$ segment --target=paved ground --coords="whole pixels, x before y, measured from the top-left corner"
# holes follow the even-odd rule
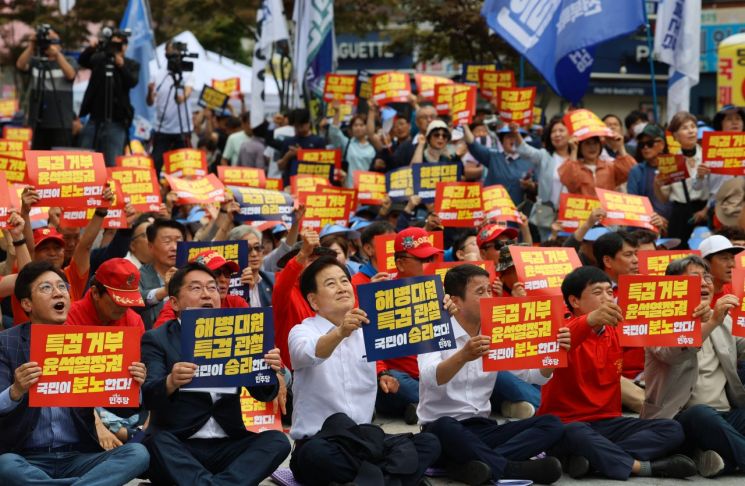
[[[655,478],[632,478],[627,484],[649,486],[654,485],[669,486],[687,484],[708,484],[712,486],[745,486],[745,474],[721,477],[711,480],[697,476],[684,480],[659,479]],[[558,484],[565,486],[575,485],[588,486],[620,486],[621,482],[599,478],[591,477],[580,480],[575,480],[565,475]],[[419,427],[406,425],[403,421],[379,417],[375,420],[376,424],[380,425],[389,433],[417,432]],[[450,480],[439,478],[432,478],[431,483],[438,486],[462,484]],[[268,479],[261,483],[261,486],[277,486]],[[140,482],[135,480],[125,486],[138,486]],[[289,467],[289,458],[283,463],[282,467]]]

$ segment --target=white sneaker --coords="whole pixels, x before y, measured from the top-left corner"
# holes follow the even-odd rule
[[[698,471],[701,476],[707,478],[712,478],[719,474],[724,468],[725,464],[721,456],[716,452],[712,450],[701,451],[697,449],[694,453],[693,459],[696,465]]]
[[[536,411],[534,406],[530,403],[526,401],[512,402],[504,401],[501,405],[501,414],[506,418],[526,419],[534,416]]]

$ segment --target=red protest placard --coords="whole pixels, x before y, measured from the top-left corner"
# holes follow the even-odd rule
[[[480,80],[480,73],[484,71],[495,71],[498,67],[494,64],[475,64],[467,63],[464,67],[463,78],[463,82],[471,84],[478,85]]]
[[[0,172],[6,174],[8,182],[19,183],[24,183],[27,179],[27,164],[25,159],[0,155]]]
[[[132,378],[128,368],[134,362],[140,361],[140,333],[135,327],[85,326],[50,325],[35,324],[31,326],[30,361],[38,362],[42,369],[42,374],[37,383],[29,390],[29,407],[139,407],[139,384]]]
[[[450,115],[451,111],[451,105],[453,93],[455,91],[456,83],[449,83],[447,84],[439,84],[435,85],[434,93],[434,105],[438,115]]]
[[[16,140],[20,141],[31,142],[33,137],[33,129],[25,127],[20,127],[4,126],[2,138],[12,140]]]
[[[102,154],[91,152],[56,151],[26,151],[26,157],[28,181],[36,190],[40,196],[39,205],[52,207],[57,206],[66,208],[89,207],[100,207],[104,205],[102,197],[104,187],[107,180],[107,173]]]
[[[161,202],[160,187],[154,169],[150,168],[146,169],[138,168],[110,167],[108,170],[109,177],[117,181],[121,184],[121,189],[124,195],[123,199],[126,204],[130,204],[139,212],[159,211]]]
[[[515,78],[514,71],[508,70],[481,70],[479,73],[479,78],[478,82],[480,91],[483,97],[491,100],[496,97],[498,89],[503,88],[511,88],[515,86]]]
[[[646,275],[659,276],[664,275],[668,264],[674,260],[680,259],[692,255],[701,256],[700,250],[641,250],[637,252],[637,256],[639,263],[639,274]]]
[[[61,210],[59,223],[60,227],[73,228],[85,228],[94,216],[95,208],[70,208]],[[102,228],[107,229],[121,229],[129,227],[125,211],[121,208],[110,208],[102,224]]]
[[[673,137],[672,133],[666,130],[665,133],[665,137],[668,147],[669,152],[673,154],[678,154],[682,153],[682,147],[680,143]]]
[[[323,96],[324,101],[329,102],[336,100],[352,102],[356,100],[356,91],[357,75],[326,73]]]
[[[15,207],[11,199],[11,195],[15,193],[11,190],[4,172],[0,172],[0,229],[7,229],[10,216],[10,209],[14,207],[19,208],[18,204]]]
[[[745,269],[741,267],[736,267],[732,273],[732,281],[731,283],[734,295],[740,300],[739,305],[730,311],[732,322],[732,335],[738,337],[745,337]]]
[[[704,132],[702,144],[703,154],[703,161],[710,168],[712,173],[716,174],[737,175],[745,175],[745,134],[737,132]]]
[[[356,111],[357,107],[357,102],[356,100],[352,102],[341,102],[338,107],[339,111],[339,119],[348,122]],[[335,116],[336,112],[336,108],[333,103],[326,103],[326,117],[331,118]]]
[[[587,220],[594,209],[600,206],[599,200],[595,197],[568,193],[562,193],[560,196],[560,204],[557,218],[562,224],[563,231],[575,231],[581,224]]]
[[[656,231],[655,227],[650,223],[653,211],[650,201],[646,196],[641,196],[616,192],[599,188],[595,188],[601,205],[606,212],[606,216],[603,220],[603,225],[608,226],[614,225],[638,227],[650,229]]]
[[[492,185],[482,189],[482,199],[484,218],[489,220],[493,219],[499,222],[521,222],[520,214],[506,189],[501,185]]]
[[[172,192],[177,193],[177,204],[181,205],[188,204],[201,204],[219,202],[224,202],[225,198],[225,190],[224,186],[218,178],[213,174],[208,174],[207,177],[196,180],[181,179],[170,175],[165,176]]]
[[[355,171],[353,175],[353,185],[357,188],[358,194],[357,202],[362,205],[366,204],[375,205],[382,205],[387,195],[386,182],[385,173],[362,171]]]
[[[219,80],[213,79],[211,82],[212,87],[219,91],[232,97],[237,97],[241,95],[240,77],[234,77],[223,80]]]
[[[451,100],[451,115],[454,126],[460,126],[471,123],[474,115],[475,115],[477,91],[475,86],[455,85]]]
[[[231,185],[258,188],[265,188],[266,184],[266,177],[263,169],[248,167],[238,167],[218,166],[218,178],[222,181],[224,185]]]
[[[116,161],[116,167],[139,169],[154,169],[154,164],[152,158],[148,156],[144,155],[127,155],[123,156],[117,156]]]
[[[663,185],[668,185],[686,179],[688,175],[686,164],[686,160],[684,156],[680,154],[659,154],[657,158],[658,165],[657,169]]]
[[[328,178],[305,174],[298,174],[298,175],[290,177],[290,182],[291,194],[296,195],[303,191],[308,192],[315,192],[317,186],[328,186],[329,184]]]
[[[490,337],[489,353],[482,358],[483,371],[517,370],[550,367],[565,367],[567,363],[567,353],[559,347],[557,335],[562,324],[564,304],[561,296],[535,296],[533,297],[508,297],[484,298],[480,300],[482,334]]]
[[[563,123],[567,128],[569,132],[569,136],[573,136],[577,137],[581,140],[597,136],[598,137],[613,136],[614,134],[597,115],[590,111],[585,109],[579,109],[567,113],[563,118]]]
[[[480,182],[438,182],[435,195],[435,211],[442,221],[444,227],[463,227],[470,228],[479,225],[483,219],[484,213],[482,206],[482,186]]]
[[[169,151],[164,153],[163,158],[164,163],[162,173],[164,175],[169,175],[181,178],[194,177],[201,177],[207,175],[206,151],[202,150],[187,148]]]
[[[265,180],[265,184],[264,189],[275,190],[280,191],[284,189],[284,186],[281,178],[266,178]]]
[[[620,275],[618,283],[618,304],[624,313],[624,320],[619,326],[619,340],[621,346],[632,347],[662,346],[681,347],[701,346],[701,321],[692,317],[693,311],[701,303],[701,278],[697,276],[668,276]]]
[[[435,94],[435,89],[436,85],[441,84],[445,85],[454,83],[454,81],[448,78],[443,77],[417,73],[415,76],[415,81],[419,98],[422,100],[426,100],[430,101],[434,100]]]
[[[253,398],[245,387],[241,387],[240,403],[242,419],[247,431],[259,433],[269,430],[275,430],[282,431],[281,414],[274,401],[265,402],[259,401]]]
[[[379,235],[374,237],[374,243],[376,255],[376,260],[378,272],[396,273],[397,269],[395,263],[395,246],[394,246],[396,235],[394,234]],[[429,232],[427,237],[431,245],[440,249],[444,249],[444,235],[440,230],[435,232]],[[435,261],[442,261],[442,255],[435,256]]]
[[[0,139],[0,156],[16,158],[17,159],[24,159],[24,152],[29,149],[29,142],[20,140]]]
[[[341,150],[337,148],[331,149],[301,149],[297,149],[297,153],[296,157],[298,161],[328,164],[333,164],[336,169],[341,169]]]
[[[521,126],[528,126],[532,125],[533,119],[533,112],[536,95],[536,87],[529,87],[527,88],[499,88],[497,96],[499,115],[503,122],[508,123],[514,122]]]
[[[493,283],[496,277],[495,262],[490,260],[488,261],[473,261],[435,262],[424,264],[424,275],[439,275],[444,285],[445,276],[449,270],[460,265],[469,264],[477,266],[485,270],[489,273],[489,281]]]
[[[553,295],[561,293],[561,285],[566,275],[582,265],[575,249],[570,247],[530,247],[511,245],[509,249],[514,263],[518,281],[524,284],[527,295]]]
[[[0,99],[0,119],[12,119],[17,111],[19,106],[18,100],[14,99]]]
[[[349,196],[348,203],[348,207],[350,216],[354,211],[357,206],[357,188],[345,188],[334,186],[326,185],[328,186],[317,186],[314,192],[322,194],[345,194]]]
[[[301,222],[301,229],[310,229],[320,232],[322,228],[329,224],[336,224],[344,226],[347,224],[350,212],[350,200],[354,200],[349,193],[338,194],[340,193],[330,194],[299,192],[299,203],[305,205],[306,209],[305,214]]]
[[[383,72],[372,77],[372,97],[380,107],[387,104],[400,102],[404,103],[408,102],[411,94],[411,87],[410,78],[408,73],[394,72]]]

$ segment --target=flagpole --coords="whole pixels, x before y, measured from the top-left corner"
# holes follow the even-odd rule
[[[524,86],[524,76],[525,64],[525,60],[523,55],[520,55],[519,62],[519,86],[522,87]]]
[[[641,0],[644,14],[646,36],[649,54],[648,58],[649,62],[653,103],[653,111],[656,124],[660,122],[658,110],[658,103],[656,81],[654,63],[653,40],[651,34],[651,27],[647,12],[647,4],[646,0]]]

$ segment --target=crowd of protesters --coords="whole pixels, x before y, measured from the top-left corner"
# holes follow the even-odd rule
[[[664,128],[637,111],[603,117],[611,136],[572,137],[561,115],[525,130],[514,124],[500,124],[491,105],[481,105],[472,122],[457,129],[428,102],[413,95],[409,104],[399,105],[393,123],[383,124],[380,107],[369,99],[367,111],[343,121],[338,114],[317,124],[307,109],[294,109],[252,129],[249,114],[200,110],[180,124],[173,121],[192,87],[174,95],[161,80],[150,87],[149,100],[158,110],[152,153],[158,173],[164,150],[192,145],[206,151],[211,165],[256,167],[289,186],[290,168],[299,148],[341,148],[343,166],[334,176],[335,184],[353,188],[355,171],[386,172],[413,164],[462,163],[463,180],[503,185],[523,215],[519,224],[486,221],[472,229],[445,228],[434,208],[416,195],[403,202],[358,207],[347,225],[300,231],[305,207],[297,204],[292,225],[263,228],[234,220],[239,207],[228,192],[224,203],[199,206],[180,205],[164,185],[161,211],[141,214],[127,208],[127,229],[101,229],[108,209],[99,208],[82,231],[59,226],[59,210],[51,207],[47,221],[33,223],[30,215],[40,199],[34,187],[26,187],[0,242],[5,258],[0,286],[5,330],[0,333],[0,473],[2,484],[124,484],[138,476],[157,484],[257,484],[276,470],[289,455],[291,473],[300,484],[428,484],[424,472],[435,465],[452,479],[475,485],[503,479],[527,479],[548,485],[566,473],[575,478],[596,475],[623,481],[633,476],[713,477],[745,470],[745,389],[739,364],[745,356],[745,340],[733,336],[730,311],[741,304],[731,284],[736,255],[745,249],[743,177],[714,175],[702,159],[700,119],[688,112],[676,113]],[[43,372],[40,364],[29,360],[30,329],[35,324],[129,326],[141,333],[141,360],[128,368],[142,389],[141,404],[133,409],[29,407],[28,393]],[[572,246],[583,264],[567,275],[560,287],[567,310],[556,340],[568,353],[568,367],[484,373],[481,358],[489,351],[490,338],[481,334],[481,298],[527,295],[509,251],[511,245]],[[273,306],[275,346],[264,358],[278,376],[278,385],[247,387],[254,399],[278,402],[290,431],[248,432],[241,419],[239,389],[181,390],[195,377],[196,365],[180,359],[181,312],[191,308],[244,308]],[[368,283],[423,275],[425,264],[438,257],[463,263],[445,274],[443,307],[451,313],[456,349],[367,363],[361,327],[371,323],[357,301],[357,288]],[[691,317],[701,319],[701,348],[622,348],[617,328],[625,311],[615,302],[619,276],[639,273],[637,251],[691,247],[701,253],[671,262],[665,273],[701,278],[701,302]],[[604,210],[597,209],[572,233],[564,233],[556,217],[562,192],[595,196],[597,187],[649,197],[655,230],[603,226]],[[128,102],[102,125],[93,91],[83,103],[90,117],[80,139],[106,153],[107,164],[124,150]],[[244,269],[209,249],[177,268],[175,252],[180,241],[247,241],[250,264]],[[33,121],[36,148],[72,145],[72,120],[55,119],[45,131],[45,118]],[[686,179],[666,185],[656,169],[658,155],[670,152],[668,131],[686,160]],[[421,425],[421,433],[393,436],[370,424],[375,413]],[[743,132],[745,110],[726,106],[710,121],[713,130]],[[377,269],[375,237],[395,233],[394,274]],[[120,90],[132,84],[134,66],[125,61],[126,38],[121,38],[122,52],[115,55]],[[230,276],[238,271],[249,292],[246,298],[228,294]],[[52,47],[48,53],[66,77],[76,69]],[[468,262],[493,260],[498,276],[492,282],[487,271]],[[436,248],[427,237],[429,231],[444,231],[444,246]],[[95,53],[79,64],[95,67]],[[29,69],[28,58],[20,58],[18,68]],[[172,97],[171,112],[160,96]]]

